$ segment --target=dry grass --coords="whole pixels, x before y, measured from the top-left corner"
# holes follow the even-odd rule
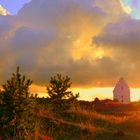
[[[38,114],[39,117],[44,117],[49,119],[50,120],[51,120],[59,125],[63,125],[70,126],[78,127],[83,130],[85,129],[90,132],[93,133],[99,131],[101,131],[101,129],[94,126],[92,125],[90,120],[88,120],[85,122],[81,122],[77,123],[70,121],[66,121],[64,118],[56,116],[56,114],[54,114],[51,110],[47,109],[49,110],[44,109],[40,109],[39,113]]]
[[[89,122],[82,122],[76,125],[78,126],[83,130],[87,130],[92,133],[99,132],[99,131],[103,131],[103,129],[99,128],[98,128],[94,126]]]
[[[132,116],[120,116],[110,115],[100,114],[96,112],[91,110],[87,110],[79,108],[79,109],[72,108],[67,112],[76,114],[80,116],[84,116],[89,119],[95,119],[102,120],[106,121],[110,123],[114,123],[117,124],[125,122],[132,118]]]
[[[72,137],[74,136],[73,140],[77,140],[78,138],[83,139],[87,136],[91,137],[91,139],[92,140],[92,138],[97,138],[101,136],[107,138],[105,139],[111,138],[108,140],[114,140],[114,133],[118,132],[120,131],[125,132],[124,139],[129,140],[133,139],[133,137],[137,140],[139,140],[140,136],[139,134],[139,130],[136,131],[137,128],[140,128],[139,126],[140,120],[140,112],[138,111],[130,111],[119,116],[110,114],[103,114],[91,110],[87,110],[79,108],[78,109],[72,108],[65,113],[61,116],[60,114],[56,114],[49,109],[41,108],[38,113],[38,117],[43,118],[50,121],[51,122],[53,126],[49,129],[50,133],[46,133],[50,136],[51,133],[51,136],[55,138],[56,140],[58,136],[62,135],[60,139],[65,138],[65,140],[69,140],[70,138],[68,137]],[[77,133],[77,134],[72,135],[74,134],[68,130],[71,130]],[[37,127],[36,132],[40,131]],[[126,114],[128,115],[123,115]]]

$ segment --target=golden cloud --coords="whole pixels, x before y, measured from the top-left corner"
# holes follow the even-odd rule
[[[10,14],[5,8],[0,5],[0,15],[6,16]]]

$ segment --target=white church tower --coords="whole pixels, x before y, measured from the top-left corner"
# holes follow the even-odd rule
[[[124,103],[130,103],[130,90],[128,86],[125,82],[123,78],[120,78],[120,79],[116,85],[113,91],[113,98],[118,100],[119,102]]]

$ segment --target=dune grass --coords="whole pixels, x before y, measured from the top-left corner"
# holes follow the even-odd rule
[[[117,113],[111,114],[104,113],[94,111],[94,110],[83,109],[79,107],[80,108],[72,108],[66,111],[58,113],[55,113],[50,110],[43,109],[39,111],[42,112],[40,115],[43,125],[45,131],[45,135],[51,136],[54,140],[140,140],[140,112],[138,111],[130,111],[126,113],[124,109],[123,115],[117,115]]]
[[[115,108],[110,110],[103,110],[98,111],[90,108],[89,109],[81,107],[82,106],[72,107],[67,110],[61,111],[63,110],[57,110],[57,112],[53,111],[51,107],[45,103],[46,104],[38,104],[38,110],[34,113],[36,113],[35,131],[28,136],[27,140],[140,140],[140,111],[138,107],[132,108],[131,110],[128,108],[122,109],[123,106],[116,110]]]

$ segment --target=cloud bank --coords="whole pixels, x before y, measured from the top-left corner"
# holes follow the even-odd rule
[[[137,74],[140,68],[139,65],[139,37],[140,31],[139,22],[130,18],[123,10],[119,1],[120,0],[52,0],[33,0],[22,8],[16,16],[0,16],[0,61],[1,59],[0,68],[0,81],[1,83],[10,76],[10,75],[15,69],[18,64],[24,73],[34,80],[34,83],[41,85],[46,85],[52,75],[57,73],[61,73],[65,75],[69,75],[72,79],[74,86],[86,86],[90,87],[99,86],[112,86],[121,75],[128,80],[132,86],[140,86],[135,83],[140,82],[140,78]]]

